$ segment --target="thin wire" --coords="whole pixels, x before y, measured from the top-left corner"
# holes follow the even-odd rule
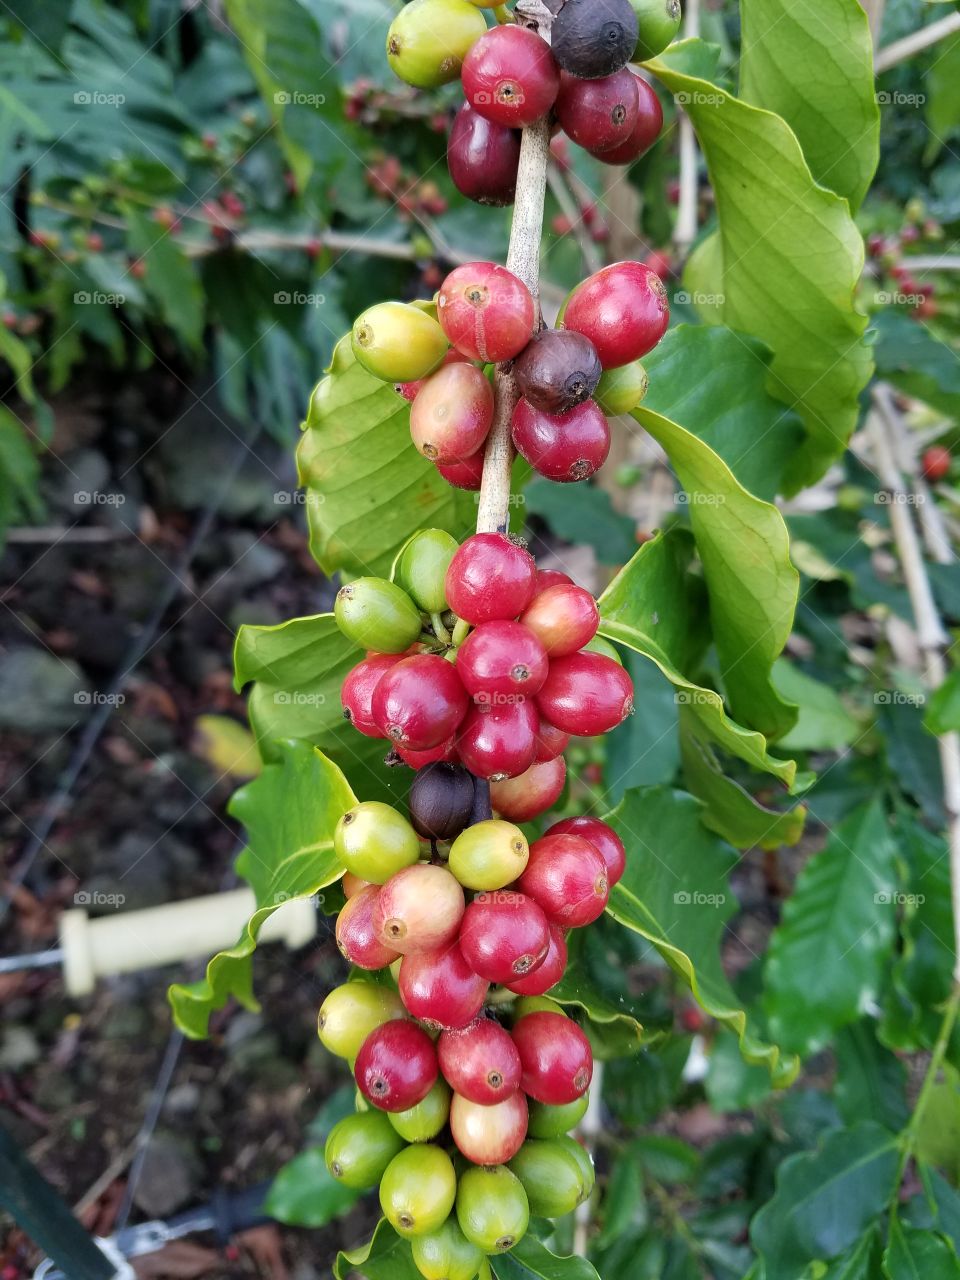
[[[114,1228],[115,1233],[121,1231],[127,1224],[133,1206],[134,1198],[143,1170],[149,1145],[160,1117],[185,1039],[184,1033],[174,1027],[170,1034],[144,1119],[137,1136],[135,1149],[126,1186]]]

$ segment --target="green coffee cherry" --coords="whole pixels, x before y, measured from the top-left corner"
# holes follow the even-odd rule
[[[520,828],[511,823],[496,818],[477,823],[465,830],[453,843],[450,849],[448,865],[449,869],[463,886],[477,891],[492,891],[502,888],[519,877],[526,867],[529,856],[528,842]]]
[[[387,57],[393,71],[407,83],[420,88],[433,88],[457,79],[464,59],[472,46],[487,31],[486,23],[478,8],[466,0],[413,0],[400,11],[389,29],[387,40]]]
[[[429,1145],[409,1146],[395,1156],[386,1169],[380,1184],[380,1201],[384,1214],[399,1234],[410,1237],[436,1232],[449,1216],[456,1197],[457,1179],[451,1159],[440,1147]]]
[[[327,1139],[324,1154],[327,1167],[333,1177],[355,1190],[367,1190],[377,1185],[391,1161],[405,1146],[403,1139],[390,1123],[385,1113],[373,1110],[345,1117],[334,1126]]]
[[[530,1100],[528,1124],[529,1137],[541,1139],[558,1138],[568,1133],[578,1125],[586,1111],[589,1098],[588,1092],[573,1102],[559,1105],[549,1105]]]
[[[465,1171],[460,1179],[456,1197],[457,1218],[464,1236],[487,1254],[503,1253],[513,1247],[524,1236],[529,1223],[529,1207],[526,1194],[519,1179],[505,1166],[472,1167]]]
[[[556,1218],[571,1212],[589,1194],[579,1162],[555,1140],[527,1140],[507,1166],[521,1181],[528,1198],[530,1212],[538,1216]]]
[[[515,1022],[528,1013],[539,1012],[549,1012],[558,1013],[564,1016],[568,1016],[565,1009],[556,1001],[546,996],[521,996],[514,1003],[512,1007],[512,1017]]]
[[[318,1020],[318,1036],[329,1052],[352,1061],[356,1056],[368,1035],[379,1026],[392,1019],[406,1016],[402,1001],[397,992],[367,981],[351,981],[332,990],[321,1005]]]
[[[639,34],[632,61],[639,62],[656,56],[664,50],[677,34],[681,20],[681,7],[680,0],[630,0],[638,19],[639,27]]]
[[[649,387],[649,378],[640,361],[636,361],[630,364],[606,370],[602,373],[594,398],[604,412],[609,415],[628,414],[642,401]]]
[[[439,324],[429,313],[409,304],[390,301],[374,305],[361,314],[354,323],[352,334],[352,349],[358,361],[368,372],[388,383],[415,381],[428,375],[440,364],[448,348],[448,342]],[[398,17],[398,21],[409,11],[410,5]]]
[[[485,1257],[478,1247],[466,1239],[460,1229],[454,1216],[450,1216],[437,1232],[416,1237],[411,1242],[411,1249],[414,1262],[425,1280],[475,1280]]]
[[[440,529],[430,529],[419,532],[411,539],[401,553],[396,570],[396,582],[409,594],[419,609],[431,614],[444,612],[447,608],[444,586],[447,569],[459,545],[451,535]]]
[[[451,1098],[451,1089],[442,1077],[438,1077],[428,1094],[421,1102],[406,1110],[389,1114],[389,1122],[400,1136],[410,1143],[427,1142],[441,1132],[449,1117]]]
[[[595,1170],[591,1156],[581,1144],[569,1136],[563,1136],[553,1140],[578,1163],[581,1175],[583,1190],[580,1203],[586,1200],[592,1193],[595,1182]]]
[[[399,871],[419,861],[421,851],[419,838],[412,826],[402,814],[384,802],[368,801],[356,805],[342,816],[334,830],[334,851],[347,870],[365,880],[381,885]]]
[[[335,620],[342,633],[362,648],[382,653],[402,653],[420,636],[422,622],[419,611],[406,592],[388,580],[374,577],[361,577],[343,586],[337,594],[334,609]]]
[[[584,650],[587,651],[601,654],[610,658],[622,667],[623,663],[621,656],[614,645],[601,636],[595,635],[588,644],[584,646]]]

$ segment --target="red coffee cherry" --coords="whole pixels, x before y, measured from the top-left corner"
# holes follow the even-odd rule
[[[551,922],[566,927],[581,927],[598,918],[607,906],[609,887],[605,862],[597,847],[581,836],[560,834],[541,837],[531,845],[528,865],[517,882],[520,889],[536,901]]]
[[[660,341],[670,320],[666,290],[658,275],[643,263],[626,261],[603,268],[574,289],[567,299],[561,314],[564,327],[584,335],[593,345],[604,368],[620,367],[642,357]]]
[[[429,1026],[446,1029],[466,1027],[474,1021],[481,1009],[489,987],[488,981],[476,974],[467,962],[457,941],[441,950],[406,954],[400,964],[398,984],[402,1000],[409,1013]]]
[[[337,917],[335,935],[339,950],[350,963],[367,970],[378,970],[387,966],[397,959],[400,953],[386,946],[379,938],[374,922],[374,914],[380,891],[380,885],[371,885],[350,896]]]
[[[534,762],[536,751],[536,734],[540,723],[535,701],[523,699],[522,695],[506,695],[519,698],[512,702],[482,702],[471,707],[464,718],[457,737],[457,749],[461,762],[478,777],[496,781],[522,775]]]
[[[562,656],[578,651],[593,639],[599,624],[599,611],[593,596],[584,589],[573,584],[560,584],[539,593],[521,617],[521,623],[537,636],[550,658]]]
[[[571,735],[555,728],[541,717],[536,737],[536,762],[545,762],[553,760],[562,754],[569,744]]]
[[[605,733],[616,727],[633,709],[633,685],[629,674],[614,660],[601,654],[584,651],[551,660],[546,681],[536,697],[541,713],[550,723],[567,732],[582,736],[592,736]],[[393,673],[388,673],[381,681],[379,688]]]
[[[534,598],[550,587],[566,583],[573,584],[572,578],[562,571],[538,569],[536,579]]]
[[[402,761],[411,768],[418,770],[428,765],[439,762],[457,762],[456,737],[452,737],[435,747],[420,751],[412,750],[397,744],[394,749]]]
[[[350,671],[341,686],[341,699],[344,717],[362,734],[375,738],[384,737],[373,719],[372,710],[373,693],[382,675],[402,660],[403,654],[383,654],[371,653]]]
[[[490,1105],[480,1105],[455,1092],[451,1102],[450,1117],[451,1135],[461,1154],[476,1165],[500,1165],[512,1158],[520,1148],[526,1136],[528,1119],[528,1106],[523,1092],[517,1091],[503,1101]]]
[[[365,880],[349,871],[344,873],[340,882],[346,898],[350,899],[372,884],[372,882]]]
[[[458,933],[465,906],[463,888],[446,868],[420,862],[397,873],[381,887],[373,915],[374,928],[381,941],[401,954],[439,950],[454,940]]]
[[[532,124],[546,113],[554,103],[560,84],[560,72],[545,41],[533,31],[517,25],[506,25],[492,28],[474,44],[464,61],[461,73],[465,98],[482,116],[503,126],[519,128]]]
[[[522,397],[534,408],[552,414],[565,414],[590,397],[596,388],[602,371],[597,352],[589,339],[569,326],[564,329],[546,329],[535,335],[515,362],[514,375]]]
[[[536,315],[533,299],[525,284],[505,268],[490,262],[478,262],[457,267],[445,279],[437,298],[439,323],[452,345],[472,359],[495,363],[511,359],[522,351],[529,341],[535,327]],[[498,28],[493,31],[522,30],[518,28]]]
[[[492,703],[496,698],[511,695],[533,696],[542,685],[548,672],[548,660],[545,648],[534,632],[517,622],[503,620],[482,624],[472,631],[457,652],[456,670],[467,692],[479,703]]]
[[[510,1034],[495,1020],[482,1017],[461,1031],[444,1031],[436,1044],[441,1073],[454,1090],[468,1101],[484,1106],[494,1105],[515,1093],[519,1087],[521,1071],[519,1054]]]
[[[469,537],[456,552],[446,574],[445,591],[449,607],[461,618],[475,625],[496,620],[515,619],[528,605],[533,595],[536,577],[535,562],[527,550],[502,533],[481,533]]]
[[[634,162],[654,145],[661,133],[663,125],[663,110],[656,92],[645,80],[635,76],[638,95],[638,110],[635,124],[628,139],[607,150],[590,152],[601,162],[612,165],[627,165]],[[647,265],[654,265],[648,260]]]
[[[942,479],[949,473],[952,462],[952,456],[949,449],[941,445],[934,445],[925,450],[922,456],[922,473],[927,480],[934,483]]]
[[[469,457],[450,464],[436,464],[438,472],[453,487],[469,491],[479,491],[481,487],[484,461],[484,451],[482,447],[478,452]]]
[[[550,809],[562,793],[566,776],[566,763],[562,755],[548,761],[535,763],[522,774],[514,778],[492,782],[490,788],[492,806],[496,813],[513,822],[525,822]]]
[[[522,1088],[532,1098],[547,1105],[563,1105],[574,1101],[587,1091],[592,1077],[593,1057],[589,1041],[577,1023],[559,1013],[541,1011],[528,1014],[520,1018],[513,1028],[512,1034],[520,1056],[522,1068]]]
[[[363,1043],[356,1059],[355,1076],[359,1090],[367,1100],[379,1109],[390,1112],[404,1111],[422,1101],[434,1084],[438,1075],[437,1055],[433,1043],[425,1031],[414,1023],[406,1020],[392,1020],[375,1029]]]
[[[612,75],[601,79],[578,79],[570,75],[563,76],[556,106],[557,117],[564,132],[575,142],[589,151],[601,153],[624,144],[631,138],[638,120],[640,105],[637,77],[626,67]]]
[[[549,922],[541,907],[531,898],[522,893],[506,890],[480,893],[468,907],[461,922],[460,943],[465,958],[473,969],[491,982],[508,984],[533,972],[544,962],[549,948],[550,934]]]
[[[437,655],[418,654],[404,659],[388,670],[381,678],[374,691],[372,702],[373,719],[381,734],[403,747],[419,751],[438,746],[455,733],[465,714],[470,701],[453,666]]]
[[[534,408],[525,400],[521,399],[514,410],[511,426],[513,443],[519,453],[541,475],[550,480],[561,483],[579,482],[594,474],[608,457],[611,440],[609,425],[603,412],[592,399],[561,415],[553,415]]]
[[[568,952],[563,929],[559,925],[551,924],[547,955],[540,966],[523,977],[515,979],[508,984],[508,989],[519,995],[540,996],[550,991],[563,976],[566,969]]]
[[[520,153],[520,132],[487,120],[465,102],[459,109],[449,136],[447,150],[448,169],[453,183],[463,195],[481,204],[498,207],[510,205],[514,202]]]
[[[494,407],[493,387],[481,370],[467,362],[444,366],[426,379],[410,410],[410,432],[414,445],[422,455],[437,463],[450,464],[470,457],[482,447],[491,426]]]
[[[611,888],[621,879],[626,866],[626,854],[624,845],[618,834],[608,824],[597,818],[588,816],[580,816],[564,819],[554,824],[546,831],[545,835],[573,834],[589,840],[600,852],[606,866],[608,883]]]

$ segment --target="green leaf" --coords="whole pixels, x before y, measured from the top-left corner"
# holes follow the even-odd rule
[[[885,1129],[869,1120],[851,1128],[831,1131],[816,1151],[788,1157],[778,1171],[775,1195],[753,1218],[750,1231],[752,1242],[762,1258],[764,1280],[795,1280],[802,1274],[803,1262],[832,1259],[853,1244],[888,1202],[898,1167],[897,1139]]]
[[[673,782],[680,762],[678,735],[678,707],[673,687],[654,663],[628,648],[624,653],[624,664],[632,679],[634,688],[634,711],[626,720],[605,737],[604,786],[609,803],[616,804],[630,787]]]
[[[259,777],[234,793],[229,812],[247,828],[248,846],[237,861],[237,871],[252,887],[258,905],[234,947],[213,957],[207,966],[205,977],[192,985],[172,985],[168,993],[176,1025],[191,1039],[206,1037],[210,1014],[233,997],[252,1011],[259,1008],[252,989],[252,957],[263,922],[286,900],[311,896],[340,877],[343,871],[333,851],[333,830],[341,816],[356,800],[341,770],[317,750],[302,742],[287,742],[280,746],[280,763],[267,765]]]
[[[272,1217],[286,1224],[307,1227],[321,1227],[348,1211],[359,1198],[359,1193],[345,1186],[331,1175],[326,1165],[322,1146],[306,1150],[285,1165],[273,1182],[265,1204],[265,1211]]]
[[[925,150],[924,159],[928,164],[937,157],[949,136],[960,124],[960,37],[953,35],[937,43],[934,58],[925,75],[926,96],[925,117],[930,136]]]
[[[127,221],[129,249],[144,265],[143,288],[156,304],[164,321],[187,348],[200,351],[205,319],[205,300],[197,273],[172,234],[130,206],[124,206],[124,215]]]
[[[834,1094],[837,1105],[845,1121],[851,1124],[864,1115],[869,1115],[896,1133],[906,1124],[909,1112],[906,1099],[906,1070],[898,1058],[877,1040],[876,1024],[865,1019],[842,1029],[837,1035],[834,1044],[837,1063],[837,1075]]]
[[[883,1255],[883,1272],[888,1280],[957,1280],[960,1275],[960,1264],[953,1246],[942,1237],[930,1231],[902,1225],[895,1214],[891,1221],[888,1246]]]
[[[608,819],[623,839],[627,849],[627,868],[623,878],[612,890],[608,911],[615,919],[647,938],[689,988],[704,1010],[737,1033],[746,1060],[765,1065],[776,1085],[787,1085],[797,1073],[797,1059],[758,1039],[723,972],[719,951],[726,923],[739,909],[729,889],[728,875],[737,860],[735,852],[700,825],[698,804],[691,796],[663,787],[630,791]]]
[[[647,1134],[632,1141],[627,1148],[628,1158],[635,1158],[652,1177],[663,1183],[681,1183],[690,1181],[698,1171],[700,1160],[698,1152],[688,1144],[669,1135]]]
[[[635,521],[613,509],[608,492],[594,485],[562,486],[538,477],[525,487],[523,496],[526,512],[544,519],[554,534],[566,542],[591,546],[602,563],[619,566],[632,556],[637,546]]]
[[[932,733],[939,736],[950,732],[960,731],[960,670],[955,670],[950,672],[943,684],[928,697],[924,715],[924,725]]]
[[[559,1256],[553,1253],[529,1232],[508,1253],[492,1256],[488,1259],[492,1273],[499,1280],[601,1280],[596,1271],[587,1259],[575,1256]]]
[[[14,414],[0,405],[0,548],[10,524],[22,518],[37,519],[43,512],[38,490],[40,474],[39,462],[26,431]]]
[[[385,1219],[381,1219],[370,1242],[364,1246],[338,1253],[333,1269],[334,1280],[348,1280],[359,1272],[369,1280],[423,1280],[413,1260],[409,1242],[399,1236]]]
[[[954,418],[960,414],[960,368],[951,347],[937,338],[927,327],[894,308],[885,308],[872,320],[877,334],[874,351],[878,373],[899,389]]]
[[[871,357],[863,338],[867,320],[855,307],[854,290],[863,265],[863,243],[845,200],[815,183],[796,137],[784,120],[717,89],[694,64],[700,57],[698,42],[684,40],[647,65],[676,96],[681,94],[703,149],[716,200],[718,249],[713,252],[721,271],[712,291],[722,297],[718,316],[729,328],[760,337],[772,349],[770,392],[799,411],[808,436],[790,462],[784,487],[791,493],[817,480],[840,453],[857,423],[859,394],[871,374]]]
[[[598,990],[589,973],[585,953],[585,939],[581,931],[572,931],[568,938],[568,964],[563,976],[550,991],[550,997],[563,1004],[582,1010],[596,1057],[601,1058],[624,1056],[636,1052],[643,1041],[643,1028],[634,1011],[622,1001],[620,1007]]]
[[[741,0],[740,94],[745,101],[781,116],[794,132],[815,180],[848,200],[855,213],[870,186],[879,158],[880,115],[874,86],[873,43],[865,10],[847,0],[820,0],[814,21],[785,0]]]
[[[328,375],[319,383],[312,396],[304,432],[297,453],[300,481],[308,489],[307,508],[312,553],[327,575],[343,568],[354,574],[388,575],[394,556],[411,534],[423,527],[441,528],[461,538],[476,521],[475,496],[452,488],[414,447],[409,435],[409,405],[390,386],[367,373],[354,359],[348,336],[338,343]]]
[[[960,1174],[960,1078],[954,1068],[945,1063],[944,1078],[932,1085],[917,1131],[916,1150],[918,1158],[942,1170],[952,1183],[956,1183]]]
[[[880,1264],[880,1237],[876,1227],[872,1227],[857,1241],[834,1260],[819,1280],[876,1280]]]
[[[896,847],[890,835],[881,803],[876,800],[850,814],[831,834],[825,848],[810,859],[799,876],[793,893],[784,906],[781,922],[771,937],[766,960],[766,1002],[772,1034],[791,1049],[804,1054],[823,1046],[837,1029],[855,1020],[868,1001],[877,999],[883,964],[896,930]]]
[[[782,748],[795,751],[840,751],[849,745],[865,731],[847,710],[837,692],[829,685],[808,675],[782,656],[773,666],[772,680],[780,694],[799,707],[797,723],[781,741]]]

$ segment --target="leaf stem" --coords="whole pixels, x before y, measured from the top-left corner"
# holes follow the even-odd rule
[[[441,643],[448,646],[451,644],[451,637],[450,633],[445,626],[439,612],[432,612],[431,618],[434,634]]]

